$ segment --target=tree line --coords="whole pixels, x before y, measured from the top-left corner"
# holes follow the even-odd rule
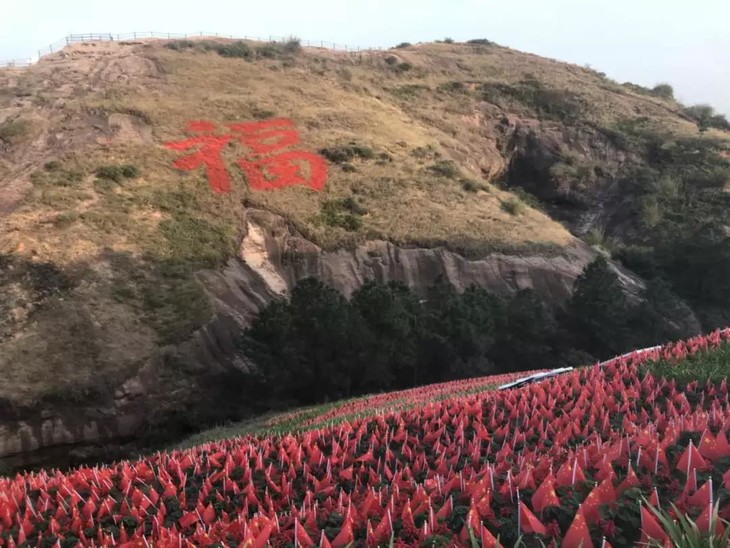
[[[461,292],[441,278],[420,295],[401,283],[368,281],[348,299],[315,278],[302,279],[287,298],[276,299],[263,309],[236,343],[239,349],[257,370],[248,380],[248,397],[289,404],[308,404],[462,378],[506,372],[585,364],[636,348],[690,335],[681,323],[666,321],[688,312],[666,283],[658,280],[648,284],[639,303],[631,304],[625,297],[616,274],[601,256],[588,265],[575,284],[573,297],[564,310],[552,310],[531,290],[522,290],[509,297],[501,297],[474,285]]]

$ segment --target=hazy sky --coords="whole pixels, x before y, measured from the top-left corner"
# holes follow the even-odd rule
[[[730,0],[348,0],[128,0],[116,1],[86,0],[0,0],[0,60],[25,58],[69,33],[123,33],[133,31],[186,32],[208,31],[239,35],[295,35],[304,39],[331,41],[359,46],[390,46],[402,42],[430,41],[448,36],[457,40],[484,37],[510,47],[583,65],[587,63],[620,82],[628,81],[649,86],[665,81],[673,85],[679,98],[688,103],[707,102],[730,116]]]

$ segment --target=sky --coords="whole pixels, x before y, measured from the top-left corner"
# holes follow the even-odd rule
[[[0,0],[0,61],[28,58],[70,33],[120,33],[146,31],[179,33],[216,32],[241,36],[295,35],[305,40],[327,41],[363,47],[390,46],[406,41],[414,43],[450,37],[458,41],[483,37],[513,48],[582,65],[588,64],[619,82],[629,81],[649,87],[664,81],[675,87],[675,95],[686,104],[707,103],[730,116],[730,0],[368,0],[127,0],[112,2],[96,0]]]

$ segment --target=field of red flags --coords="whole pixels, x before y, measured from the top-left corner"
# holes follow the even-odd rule
[[[284,426],[292,430],[304,429],[312,426],[338,423],[345,419],[362,418],[380,413],[410,408],[424,403],[486,391],[515,380],[546,371],[544,370],[515,372],[432,384],[409,389],[361,397],[327,406],[300,410],[275,416],[268,420],[264,425],[270,428]]]
[[[605,546],[629,546],[652,537],[663,542],[664,531],[642,501],[667,509],[671,501],[697,521],[699,528],[709,528],[709,507],[719,499],[721,516],[729,518],[730,457],[728,383],[706,386],[692,384],[680,392],[673,383],[644,374],[640,363],[661,356],[675,360],[730,341],[728,330],[645,353],[623,357],[600,367],[586,368],[517,389],[463,396],[425,404],[414,409],[378,415],[296,435],[239,438],[95,468],[82,468],[65,473],[47,471],[0,479],[0,545],[5,546],[335,546],[497,546],[497,536],[505,546],[513,546],[520,534],[528,546],[559,540],[562,548]]]

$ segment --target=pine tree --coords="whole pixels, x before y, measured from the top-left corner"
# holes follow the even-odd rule
[[[645,347],[683,339],[698,334],[687,328],[687,318],[691,317],[692,310],[674,294],[669,283],[659,277],[648,281],[642,296],[642,303],[636,307],[634,324],[636,336],[635,347]]]
[[[556,333],[556,321],[551,312],[531,288],[517,292],[507,303],[504,315],[500,319],[497,328],[497,341],[491,353],[500,370],[504,372],[552,367],[557,364],[554,349]]]
[[[628,305],[616,273],[611,269],[606,259],[600,255],[586,267],[575,283],[573,296],[570,305],[571,321],[581,347],[597,357],[605,358],[625,350],[630,346],[628,324]]]
[[[362,390],[367,392],[394,387],[412,386],[419,381],[418,349],[423,311],[418,299],[407,286],[399,282],[384,284],[369,280],[360,288],[354,292],[350,301],[353,312],[363,319],[367,338],[367,366],[357,370],[358,383]]]

